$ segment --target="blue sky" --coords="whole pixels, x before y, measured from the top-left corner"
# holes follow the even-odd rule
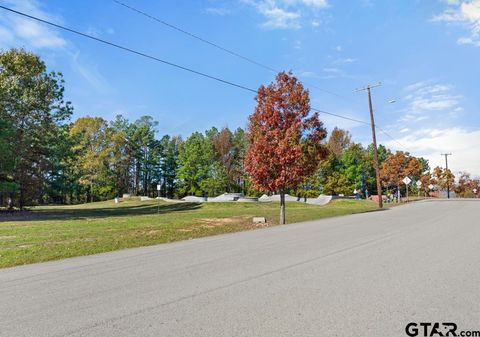
[[[122,0],[126,3],[168,22],[257,61],[279,70],[292,70],[310,90],[312,107],[368,121],[368,108],[366,94],[353,91],[369,83],[383,82],[383,86],[374,90],[374,102],[378,124],[396,140],[379,133],[379,140],[394,150],[408,150],[414,155],[428,157],[432,166],[444,164],[440,153],[451,152],[450,165],[455,171],[466,170],[480,176],[480,123],[478,86],[480,82],[480,0],[404,0],[400,1],[358,0],[347,1],[323,0],[246,0],[146,1]],[[159,123],[159,134],[179,134],[185,137],[194,131],[202,131],[213,126],[245,127],[248,116],[254,109],[253,94],[93,42],[71,34],[0,11],[0,44],[1,48],[22,47],[42,55],[50,70],[62,71],[66,81],[66,97],[74,103],[75,116],[94,115],[110,119],[120,113],[133,120],[142,115],[152,115]],[[152,55],[185,66],[252,88],[271,81],[274,73],[234,57],[133,12],[109,0],[64,1],[0,0],[1,4]],[[368,143],[371,136],[367,126],[325,115],[320,115],[328,129],[338,126],[349,130],[357,142]]]

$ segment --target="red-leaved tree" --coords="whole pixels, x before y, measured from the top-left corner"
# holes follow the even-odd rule
[[[257,105],[254,112],[249,119],[248,135],[249,145],[245,160],[245,168],[250,177],[253,188],[263,192],[274,191],[280,193],[280,224],[285,224],[285,191],[290,188],[295,188],[314,172],[320,161],[326,157],[327,151],[322,141],[326,136],[326,131],[318,117],[318,113],[310,114],[309,93],[297,79],[290,73],[281,72],[276,77],[276,82],[271,84],[266,87],[262,85],[259,89],[256,98]]]

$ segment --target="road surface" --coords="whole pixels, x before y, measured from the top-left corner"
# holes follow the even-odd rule
[[[167,244],[0,270],[0,337],[39,336],[129,336],[225,336],[271,337],[289,336],[310,337],[333,336],[350,337],[369,336],[406,336],[405,327],[409,322],[455,322],[460,329],[480,330],[480,201],[435,201],[416,203],[388,210]]]

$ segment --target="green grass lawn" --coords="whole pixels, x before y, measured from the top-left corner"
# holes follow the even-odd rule
[[[124,248],[144,246],[212,235],[246,230],[256,228],[252,223],[252,216],[263,216],[267,218],[269,227],[278,224],[279,208],[278,203],[171,203],[161,202],[157,215],[157,201],[146,201],[142,202],[132,199],[116,204],[112,201],[72,206],[59,206],[37,207],[30,213],[12,217],[0,216],[0,268],[38,262],[116,250]],[[369,201],[339,200],[324,206],[309,205],[301,203],[287,203],[286,212],[287,222],[291,223],[368,211],[375,209],[377,204]]]

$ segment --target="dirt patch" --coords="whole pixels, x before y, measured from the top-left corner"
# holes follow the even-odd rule
[[[22,245],[18,245],[15,247],[20,248],[29,248],[35,246],[32,244],[24,244]]]
[[[250,223],[250,218],[237,216],[238,217],[220,218],[204,218],[196,220],[197,223],[195,225],[183,228],[177,229],[177,232],[188,233],[196,230],[205,229],[210,229],[230,225],[243,225],[247,227]]]
[[[213,228],[226,225],[237,224],[248,224],[248,218],[242,217],[231,217],[229,218],[208,218],[200,219],[200,223],[201,223],[200,227],[205,228]]]
[[[160,230],[150,230],[145,233],[148,235],[156,235],[160,233],[162,231]]]
[[[249,223],[248,226],[249,229],[261,228],[273,226],[274,224],[268,221],[265,223]]]
[[[146,229],[144,230],[133,230],[134,236],[157,236],[163,231],[159,229]]]

